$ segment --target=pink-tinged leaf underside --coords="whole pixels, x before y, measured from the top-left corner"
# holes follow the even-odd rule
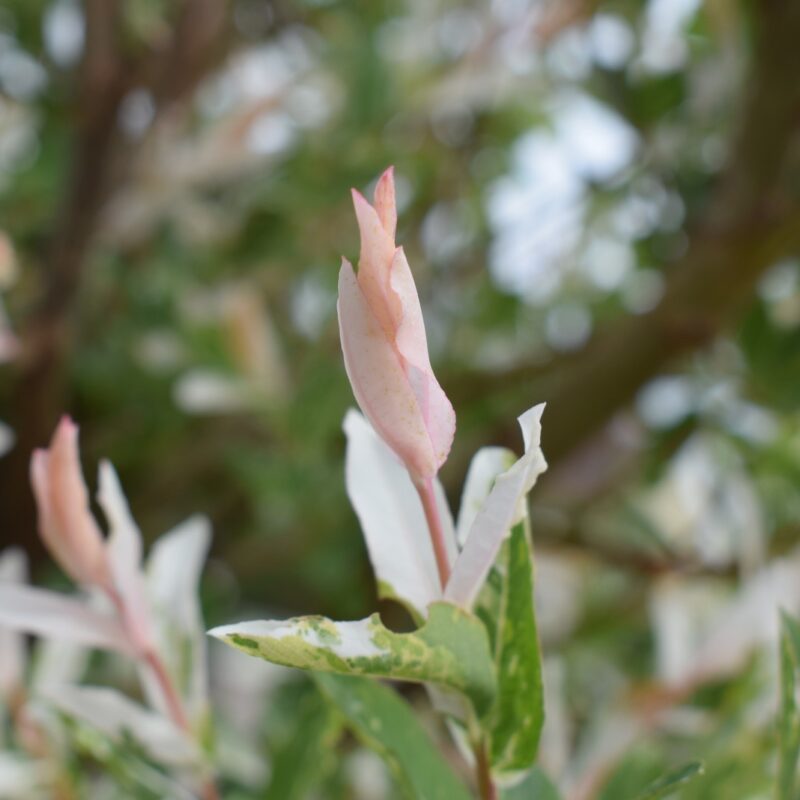
[[[367,303],[387,336],[393,343],[413,392],[433,449],[437,471],[447,458],[455,433],[455,414],[452,406],[434,375],[429,358],[424,321],[415,282],[403,250],[395,247],[396,213],[393,173],[391,167],[379,179],[375,193],[375,207],[371,206],[361,194],[354,191],[353,198],[362,242],[357,279]]]
[[[87,487],[84,481],[78,453],[78,427],[65,416],[59,424],[49,449],[34,452],[31,463],[31,478],[40,516],[40,531],[45,544],[65,571],[77,582],[103,585],[108,583],[109,578],[102,534],[90,511]]]
[[[374,196],[375,208],[383,228],[393,243],[396,235],[397,215],[393,167],[389,167],[381,176],[377,183]]]
[[[438,468],[438,462],[414,392],[391,341],[386,338],[363,293],[350,263],[343,259],[339,280],[339,294],[338,309],[341,340],[346,370],[358,402],[378,433],[413,472],[420,476],[429,477],[435,474]]]
[[[437,463],[437,470],[446,460],[454,439],[456,422],[454,408],[435,377],[430,363],[423,315],[413,276],[402,248],[398,248],[393,261],[390,281],[392,290],[399,301],[402,310],[396,334],[396,348],[405,362],[405,370],[408,375],[429,434]]]
[[[393,308],[389,285],[390,270],[395,251],[394,239],[387,234],[376,211],[360,193],[353,189],[353,201],[360,233],[361,245],[358,266],[358,282],[375,316],[388,339],[393,339],[396,328],[397,309]]]

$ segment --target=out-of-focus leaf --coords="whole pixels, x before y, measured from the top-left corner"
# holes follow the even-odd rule
[[[42,696],[64,713],[93,727],[119,744],[128,735],[153,759],[159,763],[173,765],[196,765],[202,763],[200,753],[191,738],[168,719],[141,706],[113,689],[102,687],[68,686],[52,686],[43,690]]]
[[[637,796],[636,800],[657,800],[674,794],[679,787],[687,783],[703,773],[704,768],[702,762],[691,762],[659,778],[653,782],[641,793]]]
[[[315,679],[323,693],[343,715],[348,726],[363,743],[380,754],[391,768],[409,800],[469,800],[470,794],[450,768],[407,704],[391,689],[376,682],[348,676],[316,674]]]
[[[796,696],[798,671],[800,670],[800,626],[792,617],[784,613],[781,618],[780,657],[780,693],[781,697],[779,727],[779,762],[777,786],[777,796],[779,800],[794,800],[798,795],[798,758],[800,754],[800,712],[798,708]]]
[[[264,800],[303,800],[336,767],[334,746],[342,731],[342,718],[327,702],[323,702],[319,694],[315,692],[309,692],[301,697],[293,715],[291,731],[272,752],[272,775]]]
[[[199,723],[208,710],[207,649],[199,598],[199,584],[211,538],[210,522],[204,517],[195,516],[160,537],[152,546],[147,565],[148,594],[153,607],[160,649],[186,700],[191,719]]]
[[[523,781],[515,786],[501,791],[501,800],[561,800],[561,796],[557,788],[540,768],[535,767]]]
[[[26,652],[24,636],[15,630],[10,630],[0,625],[0,698],[6,697],[19,688],[23,681],[26,658]],[[27,562],[24,552],[18,549],[8,549],[0,553],[0,584],[24,584],[27,577]]]
[[[44,790],[47,782],[52,779],[51,770],[48,765],[19,755],[10,751],[8,752],[0,752],[0,796],[5,800],[27,800],[32,797],[39,797]]]
[[[449,603],[440,602],[431,604],[429,617],[424,625],[412,633],[400,634],[387,630],[376,613],[364,620],[349,622],[335,622],[319,616],[297,618],[284,621],[260,621],[235,623],[210,630],[210,634],[250,655],[258,656],[274,663],[315,671],[386,678],[436,684],[440,687],[460,692],[471,700],[478,714],[482,715],[488,710],[495,693],[495,676],[486,630],[476,617]]]
[[[88,603],[64,596],[58,593],[26,586],[0,584],[0,625],[37,635],[131,654],[131,644],[116,618],[93,609]]]
[[[136,800],[196,800],[198,792],[182,785],[171,775],[154,765],[148,754],[133,737],[112,738],[103,731],[76,716],[68,715],[67,732],[77,755],[84,759],[91,759],[102,767],[102,774],[114,782],[108,788],[113,792],[112,797],[136,798]],[[90,775],[78,775],[78,785],[71,796],[83,797],[95,795],[90,788],[99,785],[90,781]]]
[[[154,633],[152,619],[145,589],[144,578],[141,567],[142,549],[142,538],[141,533],[133,518],[116,472],[110,462],[104,461],[100,463],[98,500],[108,521],[110,531],[107,543],[108,560],[112,573],[115,587],[121,597],[125,612],[126,627],[136,640],[136,644],[150,646]]]
[[[495,657],[498,679],[498,691],[491,719],[491,758],[493,770],[499,772],[514,772],[529,769],[535,760],[544,719],[544,708],[541,657],[534,608],[532,551],[525,521],[514,526],[506,551],[507,558],[495,648]]]

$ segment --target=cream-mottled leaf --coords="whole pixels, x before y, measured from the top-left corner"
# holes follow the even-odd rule
[[[434,684],[444,689],[457,691],[469,698],[480,716],[488,710],[495,692],[495,675],[486,631],[478,619],[458,607],[441,601],[430,605],[428,619],[422,627],[411,633],[394,633],[385,627],[377,614],[361,621],[335,622],[320,616],[296,618],[284,621],[266,621],[244,622],[212,629],[211,635],[247,653],[275,663],[314,671],[387,678]]]

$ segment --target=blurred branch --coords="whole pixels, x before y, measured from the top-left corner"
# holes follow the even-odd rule
[[[786,0],[764,0],[757,4],[757,39],[749,85],[743,101],[739,132],[732,146],[728,165],[703,215],[696,221],[685,256],[668,268],[665,294],[660,304],[648,314],[628,317],[597,334],[580,353],[552,361],[545,368],[523,365],[493,376],[471,374],[445,382],[457,408],[462,397],[474,397],[476,391],[496,398],[489,401],[496,426],[492,440],[516,444],[517,432],[510,404],[523,388],[532,402],[548,401],[543,435],[545,452],[552,465],[564,459],[632,400],[638,389],[678,357],[708,345],[747,304],[759,278],[775,261],[800,249],[800,197],[798,193],[798,121],[800,117],[800,85],[795,77],[800,69],[800,5]]]
[[[535,26],[535,34],[538,41],[543,44],[549,43],[569,27],[588,21],[595,12],[600,0],[559,0],[547,5],[544,9]]]
[[[151,86],[157,106],[162,109],[190,95],[202,78],[209,74],[227,52],[227,41],[226,30],[229,13],[229,3],[222,0],[183,0],[167,46],[157,57],[145,61],[142,66],[149,78],[146,82]]]
[[[59,414],[65,407],[64,369],[71,343],[71,315],[108,199],[126,183],[136,145],[123,137],[119,124],[120,106],[128,93],[141,85],[144,75],[150,76],[150,87],[157,100],[157,114],[187,96],[219,60],[228,13],[227,0],[184,0],[167,47],[156,53],[149,46],[133,57],[124,48],[124,17],[122,0],[85,0],[86,41],[77,94],[77,114],[69,174],[44,263],[42,297],[29,317],[22,338],[26,345],[10,399],[16,423],[17,445],[0,469],[0,526],[16,542],[34,543],[34,506],[28,487],[28,462],[32,449],[46,442]]]

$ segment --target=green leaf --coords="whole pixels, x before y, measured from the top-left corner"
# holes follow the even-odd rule
[[[387,763],[410,800],[470,800],[470,793],[454,774],[430,737],[417,720],[413,712],[396,692],[378,682],[355,677],[318,673],[314,677],[322,692],[344,717],[348,726],[364,745],[376,751]]]
[[[652,783],[641,793],[637,796],[636,800],[657,800],[675,792],[678,787],[687,783],[703,773],[704,769],[702,762],[691,762],[659,778]]]
[[[491,757],[493,772],[515,772],[529,769],[535,761],[540,735],[544,720],[544,709],[541,658],[534,608],[532,550],[524,521],[514,526],[504,554],[506,566],[502,589],[499,618],[494,643],[498,682],[498,690],[494,708],[490,717]]]
[[[342,719],[316,691],[308,691],[296,699],[290,727],[286,736],[272,747],[272,773],[265,800],[303,800],[335,768],[335,755],[334,746],[342,731]]]
[[[501,791],[501,800],[561,800],[561,796],[558,790],[544,772],[536,766],[521,783],[513,787]]]
[[[245,622],[214,629],[209,633],[248,654],[279,664],[313,671],[388,678],[436,684],[441,687],[458,691],[470,699],[478,715],[483,716],[490,708],[495,692],[495,674],[486,630],[478,619],[471,614],[449,603],[439,602],[431,605],[427,622],[415,632],[402,634],[392,632],[383,625],[377,613],[362,621],[337,623],[321,616],[300,617],[281,622]]]
[[[797,765],[800,752],[800,712],[797,706],[796,695],[798,670],[800,666],[800,627],[796,621],[787,614],[783,613],[781,618],[780,663],[781,695],[779,729],[779,759],[777,789],[778,800],[795,800],[798,795]]]

